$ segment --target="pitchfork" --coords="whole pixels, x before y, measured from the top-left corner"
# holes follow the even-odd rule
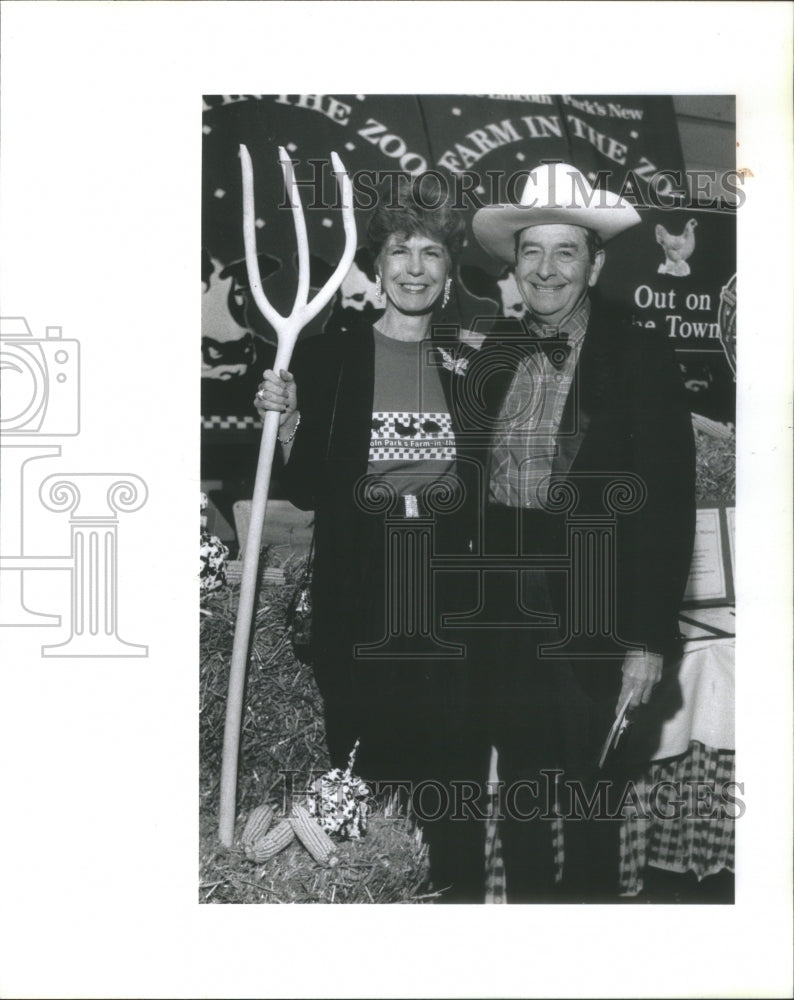
[[[331,160],[341,193],[345,244],[343,255],[331,278],[312,300],[308,301],[310,278],[308,237],[300,196],[291,161],[284,148],[279,146],[279,157],[293,214],[298,250],[298,284],[295,302],[290,316],[284,317],[271,306],[263,291],[257,258],[252,163],[246,145],[240,145],[243,188],[243,231],[248,279],[255,303],[277,335],[277,349],[273,371],[288,370],[293,350],[302,329],[324,308],[341,284],[351,266],[356,249],[356,233],[351,182],[339,157],[332,151]],[[269,411],[265,414],[251,509],[251,518],[245,550],[230,672],[225,724],[220,793],[219,838],[224,847],[232,847],[236,810],[236,792],[242,705],[261,542],[274,454],[279,425],[279,412]]]

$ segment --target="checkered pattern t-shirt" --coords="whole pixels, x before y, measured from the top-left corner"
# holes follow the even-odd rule
[[[557,437],[565,404],[570,390],[590,314],[589,300],[585,300],[560,329],[567,335],[566,342],[570,349],[566,359],[559,368],[554,366],[542,350],[531,351],[519,365],[504,400],[493,439],[489,494],[492,502],[511,507],[544,508],[548,497],[548,479],[557,450]],[[531,335],[544,338],[559,336],[558,330],[546,329],[530,324]]]
[[[456,451],[455,438],[440,381],[437,365],[429,360],[429,343],[398,341],[375,331],[375,376],[368,473],[387,478],[400,494],[417,494],[433,480],[454,470]]]

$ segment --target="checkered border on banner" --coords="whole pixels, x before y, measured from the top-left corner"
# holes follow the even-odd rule
[[[218,429],[223,430],[236,429],[234,430],[261,429],[263,425],[260,418],[253,416],[246,416],[242,417],[233,415],[212,415],[202,417],[202,429],[207,430],[213,430]]]

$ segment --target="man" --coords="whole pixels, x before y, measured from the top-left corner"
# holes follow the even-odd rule
[[[694,449],[690,418],[673,354],[661,334],[628,325],[590,297],[605,264],[604,244],[641,220],[632,205],[608,191],[593,191],[583,174],[570,165],[542,164],[530,174],[518,205],[491,205],[474,214],[474,236],[491,255],[512,266],[528,314],[523,321],[498,321],[466,374],[491,435],[480,458],[484,471],[483,554],[505,567],[484,581],[484,606],[492,627],[483,630],[483,697],[504,789],[502,839],[509,901],[617,898],[618,822],[601,819],[583,821],[582,795],[571,794],[576,780],[586,799],[606,774],[613,779],[607,815],[618,799],[625,772],[598,770],[599,753],[615,716],[627,703],[629,713],[647,703],[678,638],[677,615],[689,569],[694,528]],[[557,886],[552,834],[555,805],[565,815],[563,879]]]

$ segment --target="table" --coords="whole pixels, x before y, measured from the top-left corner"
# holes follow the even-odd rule
[[[687,641],[679,670],[663,681],[650,707],[649,739],[657,745],[649,747],[650,767],[636,782],[638,800],[646,808],[646,815],[628,815],[621,828],[621,894],[635,896],[643,889],[643,873],[646,865],[682,874],[691,871],[700,879],[725,869],[735,871],[735,818],[739,811],[729,798],[735,794],[734,665],[735,638],[731,637],[708,639],[692,639]]]

